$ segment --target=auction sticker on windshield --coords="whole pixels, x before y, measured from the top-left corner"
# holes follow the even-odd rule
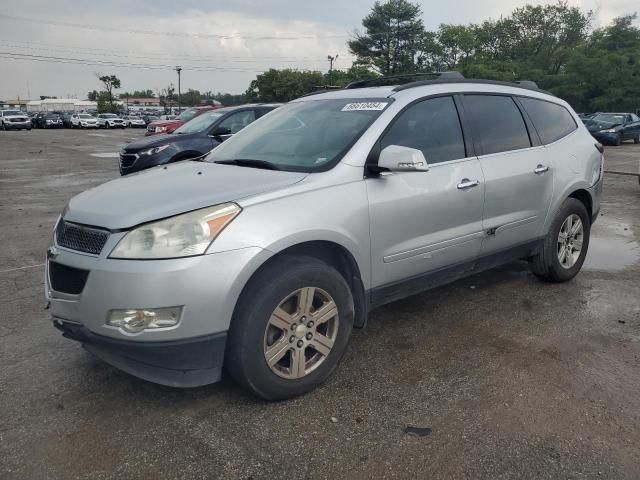
[[[349,103],[344,106],[340,111],[349,111],[378,110],[383,110],[389,102],[361,102],[359,103]]]

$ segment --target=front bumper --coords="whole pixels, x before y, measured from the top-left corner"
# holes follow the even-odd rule
[[[118,260],[106,258],[125,233],[112,233],[99,256],[76,252],[57,246],[55,258],[48,260],[45,277],[47,298],[50,302],[51,314],[58,327],[63,329],[67,336],[83,343],[87,349],[114,366],[146,380],[173,386],[193,386],[218,381],[222,361],[225,333],[229,328],[234,309],[243,287],[258,267],[272,254],[268,251],[254,247],[179,259],[157,260]],[[182,312],[178,324],[172,327],[144,330],[138,333],[130,333],[106,323],[109,311],[115,309],[163,308],[181,306]],[[51,262],[88,273],[75,294],[53,289],[51,279]],[[209,357],[205,351],[213,347],[217,354]],[[195,357],[188,356],[191,349]]]
[[[6,129],[28,129],[32,128],[31,122],[32,121],[28,120],[24,122],[4,122],[4,125]]]
[[[596,132],[592,132],[591,135],[602,144],[611,145],[617,143],[618,138],[618,134],[616,133],[608,133]]]
[[[95,334],[82,325],[54,318],[53,325],[62,332],[64,337],[81,342],[85,349],[116,368],[142,379],[164,385],[183,388],[196,387],[217,382],[221,378],[227,334],[225,332],[193,339],[155,342],[140,342],[119,340]]]

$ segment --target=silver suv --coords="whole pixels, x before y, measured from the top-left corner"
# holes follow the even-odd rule
[[[274,110],[213,150],[204,160],[162,166],[106,183],[72,198],[56,224],[53,244],[48,251],[46,290],[55,326],[110,364],[146,380],[176,387],[192,387],[219,381],[223,368],[248,390],[265,399],[288,398],[314,389],[332,373],[346,350],[352,328],[365,326],[368,311],[381,305],[516,259],[527,259],[538,278],[553,282],[568,281],[579,272],[588,249],[590,228],[599,211],[603,166],[602,150],[568,104],[528,83],[512,84],[470,80],[451,74],[436,79],[395,86],[368,87],[359,83],[345,89],[306,96]]]

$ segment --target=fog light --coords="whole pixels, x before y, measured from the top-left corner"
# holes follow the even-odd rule
[[[136,333],[146,329],[152,329],[165,328],[174,326],[178,323],[181,313],[182,307],[169,307],[165,308],[143,309],[111,310],[108,315],[107,321],[107,325],[118,327],[130,333]]]

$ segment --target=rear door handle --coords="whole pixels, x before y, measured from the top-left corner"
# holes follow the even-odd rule
[[[461,181],[457,186],[457,188],[462,190],[475,187],[479,185],[480,182],[477,180],[470,180],[466,178],[465,178],[461,180]]]
[[[549,167],[541,164],[538,164],[534,171],[535,174],[541,174],[547,172],[549,169]]]

